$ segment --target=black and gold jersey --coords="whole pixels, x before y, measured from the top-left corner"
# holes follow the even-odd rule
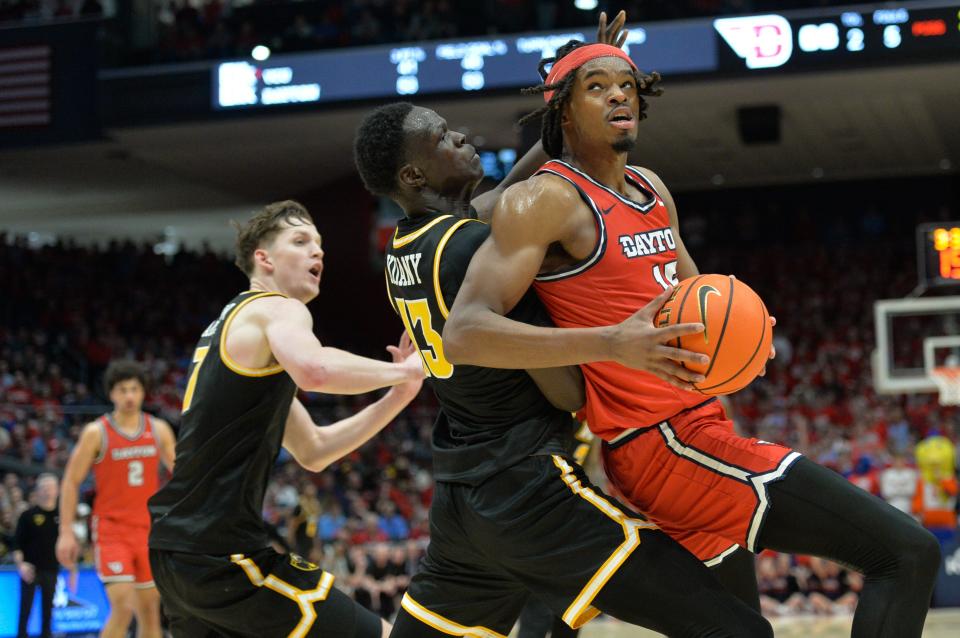
[[[221,554],[256,551],[270,545],[262,517],[262,505],[270,473],[280,449],[286,421],[296,390],[295,383],[279,364],[259,369],[246,368],[231,359],[225,348],[225,336],[232,320],[244,306],[258,299],[280,293],[247,291],[234,298],[202,334],[194,353],[183,401],[183,414],[176,447],[176,464],[171,480],[148,501],[152,522],[149,544],[151,548],[210,554]]]
[[[450,308],[462,283],[472,256],[489,234],[489,227],[481,222],[448,214],[402,219],[386,252],[386,278],[389,299],[420,352],[428,378],[441,406],[432,441],[435,477],[439,480],[476,484],[525,457],[548,449],[555,452],[563,450],[562,436],[568,438],[573,427],[570,415],[554,408],[525,371],[494,369],[451,364],[444,355],[442,333]],[[541,325],[552,325],[536,296],[531,290],[509,316],[513,319]]]

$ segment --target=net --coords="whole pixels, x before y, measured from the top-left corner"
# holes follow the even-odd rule
[[[939,401],[941,405],[960,405],[960,367],[954,366],[943,366],[934,368],[931,372],[932,377],[939,389]]]

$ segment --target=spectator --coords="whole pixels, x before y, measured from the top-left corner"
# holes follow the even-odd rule
[[[405,592],[409,584],[411,578],[416,572],[416,561],[411,566],[410,557],[407,549],[404,545],[398,544],[391,549],[390,560],[390,570],[395,580],[396,589],[395,602]]]
[[[810,557],[810,574],[807,576],[804,589],[808,592],[809,610],[814,613],[830,615],[838,612],[851,613],[855,609],[859,594],[851,589],[846,572],[842,572],[837,564],[817,557]]]
[[[27,627],[36,588],[41,588],[41,621],[43,638],[51,638],[53,600],[59,568],[55,553],[55,548],[58,535],[59,521],[57,514],[58,478],[51,474],[43,474],[36,481],[36,504],[22,513],[17,524],[13,556],[20,578],[20,606],[18,626],[18,638],[27,638]]]
[[[222,19],[224,16],[224,4],[222,0],[206,0],[201,13],[202,22],[209,31],[216,25],[223,24]]]
[[[796,577],[791,571],[790,556],[785,554],[778,554],[766,551],[757,558],[757,578],[762,612],[769,617],[794,615],[806,607],[806,601]]]
[[[375,543],[373,547],[367,570],[370,579],[371,609],[379,614],[382,618],[387,619],[391,618],[396,610],[395,600],[398,590],[397,572],[391,560],[391,549],[386,543]]]
[[[314,28],[303,14],[298,14],[294,19],[293,23],[288,27],[283,36],[283,49],[287,51],[299,51],[308,50],[316,47],[317,43],[316,33]]]
[[[851,483],[872,494],[879,495],[879,485],[878,474],[873,466],[873,462],[870,456],[863,454],[857,460],[852,471],[847,474],[847,478]]]
[[[323,570],[334,575],[336,583],[340,583],[346,594],[352,595],[353,591],[349,583],[351,575],[350,567],[347,553],[348,542],[344,539],[339,539],[335,542],[329,544],[323,553],[319,563]]]
[[[99,0],[84,0],[80,8],[79,13],[82,16],[94,17],[95,16],[102,16],[104,13],[103,7]]]
[[[388,535],[382,530],[379,524],[379,518],[375,513],[367,512],[363,517],[362,526],[354,532],[350,540],[353,545],[363,545],[378,542],[387,542],[389,539]]]
[[[73,6],[66,0],[57,0],[52,14],[54,18],[72,17],[74,14]]]
[[[321,506],[317,496],[317,488],[312,482],[307,481],[303,484],[302,492],[296,505],[292,511],[288,523],[288,529],[290,533],[290,544],[294,552],[309,559],[314,543],[317,537]]]
[[[374,595],[377,590],[376,585],[368,573],[368,560],[363,547],[352,545],[348,551],[347,565],[349,572],[347,580],[348,586],[352,590],[354,600],[367,609],[372,609]]]
[[[409,535],[409,527],[407,521],[398,513],[396,505],[391,501],[382,498],[378,503],[377,508],[379,515],[378,523],[379,527],[391,541],[405,540]]]
[[[918,474],[916,469],[907,465],[905,454],[901,450],[891,452],[891,465],[880,472],[880,495],[890,504],[907,514],[912,514],[912,502],[917,488]]]
[[[341,506],[334,500],[330,500],[320,515],[318,533],[322,542],[332,542],[339,537],[346,524],[346,518],[343,514]]]

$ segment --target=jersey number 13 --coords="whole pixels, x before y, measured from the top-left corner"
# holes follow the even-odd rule
[[[432,325],[432,316],[427,299],[405,300],[401,298],[395,298],[396,305],[407,332],[413,342],[416,343],[426,371],[429,376],[443,379],[452,377],[454,366],[446,360],[443,349],[442,338]],[[419,334],[415,328],[419,327]]]

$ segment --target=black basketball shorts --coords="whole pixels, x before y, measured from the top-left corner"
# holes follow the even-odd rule
[[[150,562],[173,638],[204,638],[216,636],[256,637],[287,636],[294,638],[333,636],[348,638],[380,638],[382,631],[379,617],[361,607],[346,595],[333,587],[334,576],[294,554],[279,554],[268,548],[253,553],[217,556],[150,549]]]

